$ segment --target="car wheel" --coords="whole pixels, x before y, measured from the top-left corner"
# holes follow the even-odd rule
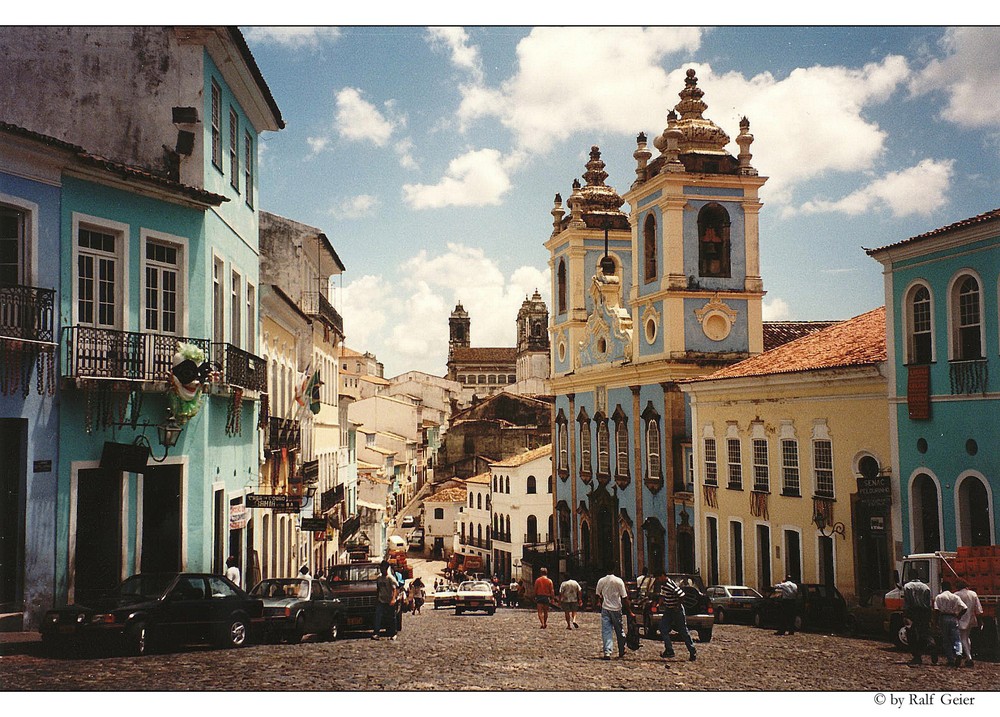
[[[843,634],[853,637],[858,635],[858,622],[856,616],[848,613],[844,618],[841,630]]]
[[[711,641],[712,635],[712,629],[707,629],[703,630],[698,630],[698,642],[703,643],[707,643]]]
[[[456,606],[455,611],[455,615],[461,615],[463,612],[464,611],[460,608]]]
[[[495,609],[490,609],[486,611],[488,615],[494,615],[495,613]]]
[[[794,619],[793,626],[794,624],[794,629],[798,632],[802,631],[803,627],[803,619],[801,615],[796,615]]]
[[[230,620],[227,629],[225,633],[223,642],[226,647],[235,648],[241,647],[246,644],[248,636],[248,625],[245,619],[241,617],[235,617]]]
[[[907,647],[907,643],[905,638],[904,625],[905,625],[902,615],[895,614],[890,617],[890,624],[889,629],[890,635],[896,647],[900,649]]]
[[[305,629],[305,618],[300,614],[297,618],[293,629],[289,634],[287,639],[290,644],[297,644],[301,643],[306,634]]]
[[[764,622],[763,617],[760,611],[755,611],[753,614],[752,622],[755,627],[762,628],[764,627]]]
[[[326,634],[327,639],[330,641],[336,641],[338,638],[340,630],[339,625],[339,621],[334,621],[329,628]]]
[[[126,650],[130,655],[141,656],[148,654],[149,650],[149,644],[148,631],[145,624],[140,622],[129,628],[126,634]]]
[[[723,608],[718,608],[715,612],[715,621],[720,624],[725,622],[725,612]]]

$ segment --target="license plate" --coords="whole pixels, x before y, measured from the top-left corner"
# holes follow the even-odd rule
[[[476,607],[480,606],[481,603],[478,601],[470,601],[470,606],[472,607]]]
[[[364,621],[363,617],[359,616],[350,617],[347,622],[348,625],[358,625],[363,623]]]
[[[75,632],[75,626],[69,625],[62,625],[64,626],[59,626],[58,631],[61,634],[71,634]]]

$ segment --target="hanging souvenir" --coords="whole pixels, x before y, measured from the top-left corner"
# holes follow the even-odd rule
[[[205,352],[195,345],[179,342],[177,351],[174,355],[171,368],[168,394],[170,409],[177,422],[182,425],[197,414],[201,407],[203,390],[209,379],[210,365],[205,359]]]

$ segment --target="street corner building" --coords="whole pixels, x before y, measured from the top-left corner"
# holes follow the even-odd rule
[[[222,573],[227,555],[238,555],[246,574],[254,527],[242,495],[258,479],[258,410],[267,387],[267,368],[257,346],[259,284],[257,151],[260,134],[284,128],[282,116],[241,34],[235,28],[13,27],[0,29],[5,71],[0,91],[0,211],[4,249],[0,325],[3,376],[0,403],[4,503],[1,605],[28,629],[36,628],[42,612],[53,604],[82,603],[136,572],[189,570]]]

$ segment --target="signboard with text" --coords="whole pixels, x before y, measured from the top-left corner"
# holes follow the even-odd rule
[[[299,496],[283,495],[247,494],[246,499],[246,506],[249,508],[260,508],[269,509],[279,512],[299,512],[301,504],[301,499]]]
[[[868,507],[888,507],[891,503],[892,486],[890,477],[886,475],[878,475],[869,477],[862,476],[857,479],[858,491],[859,500]]]

